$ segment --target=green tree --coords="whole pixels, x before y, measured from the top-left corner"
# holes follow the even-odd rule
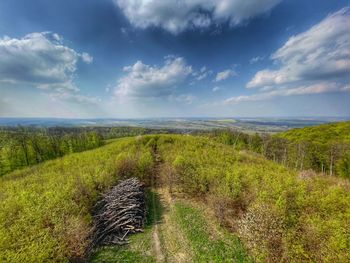
[[[337,166],[337,170],[340,176],[348,178],[350,178],[350,151],[348,151],[339,161]]]

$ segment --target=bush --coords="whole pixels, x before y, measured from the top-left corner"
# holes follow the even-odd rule
[[[340,176],[346,178],[350,178],[350,151],[348,151],[342,158],[338,163],[337,166],[337,170]]]
[[[238,232],[246,245],[251,250],[257,262],[264,262],[268,261],[273,262],[280,262],[283,255],[283,217],[274,207],[266,204],[259,204],[249,208],[247,212],[241,220],[239,220],[238,227]]]
[[[118,155],[116,165],[117,173],[121,179],[125,179],[133,176],[136,175],[137,171],[137,161],[135,156],[131,156],[128,154],[122,153]]]

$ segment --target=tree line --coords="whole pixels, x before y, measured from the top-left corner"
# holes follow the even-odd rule
[[[179,132],[178,130],[162,129],[151,129],[140,127],[44,127],[17,126],[19,127],[0,127],[0,176],[15,170],[40,163],[44,161],[60,157],[70,153],[79,152],[95,148],[103,145],[106,140],[124,137],[135,136],[146,134],[159,133],[175,133]]]
[[[298,129],[275,135],[265,134],[249,134],[234,130],[216,130],[209,132],[190,132],[194,134],[207,135],[219,142],[233,146],[237,150],[249,150],[263,155],[269,159],[296,170],[311,170],[322,173],[350,178],[350,123],[348,122]],[[148,129],[140,127],[54,127],[46,128],[24,127],[1,127],[0,132],[0,176],[17,169],[36,164],[71,153],[83,151],[101,146],[108,139],[158,133],[188,133],[183,130],[170,130]]]
[[[342,140],[311,141],[306,139],[296,140],[291,139],[283,135],[257,134],[249,134],[233,130],[215,130],[210,135],[222,143],[231,145],[238,150],[249,150],[263,155],[268,159],[272,160],[292,169],[299,170],[312,170],[319,173],[327,174],[331,176],[335,175],[350,178],[350,142]]]
[[[0,175],[2,175],[17,169],[36,164],[52,159],[63,156],[70,153],[78,152],[98,147],[104,144],[102,135],[94,131],[78,131],[74,129],[70,130],[58,128],[48,129],[43,129],[25,128],[22,127],[18,128],[8,128],[0,130]]]

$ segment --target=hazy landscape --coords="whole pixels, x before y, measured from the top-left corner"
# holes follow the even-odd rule
[[[97,263],[209,263],[350,262],[350,4],[348,0],[325,1],[279,0],[69,0],[52,1],[36,0],[1,0],[0,5],[0,263],[82,262]]]
[[[186,131],[218,129],[232,128],[248,132],[271,132],[269,133],[284,131],[294,128],[299,128],[307,126],[311,126],[333,122],[346,121],[350,119],[350,117],[320,117],[316,118],[306,117],[271,118],[267,117],[261,118],[201,118],[159,118],[137,119],[74,119],[52,118],[0,118],[0,126],[7,127],[25,126],[36,127],[55,127],[59,126],[64,127],[141,127],[153,129],[172,129],[180,131]]]

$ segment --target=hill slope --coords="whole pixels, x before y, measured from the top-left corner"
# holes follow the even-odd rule
[[[313,127],[307,127],[299,129],[295,129],[276,135],[276,137],[281,139],[275,147],[277,154],[284,155],[277,152],[285,152],[283,162],[288,164],[288,166],[303,169],[312,169],[315,171],[331,175],[341,175],[339,176],[350,178],[350,122],[340,122],[338,123],[326,124]]]
[[[287,139],[294,142],[299,142],[304,141],[312,143],[328,144],[335,143],[350,143],[350,122],[340,122],[336,123],[325,124],[311,127],[306,127],[297,129],[293,129],[279,134],[280,137]]]
[[[95,262],[152,262],[164,259],[177,262],[182,259],[202,261],[210,258],[212,262],[250,261],[245,248],[254,260],[259,262],[302,261],[329,261],[344,262],[349,261],[350,237],[350,198],[348,181],[337,178],[319,177],[300,179],[296,173],[252,153],[235,151],[232,147],[201,137],[169,135],[119,139],[101,148],[68,156],[4,176],[0,182],[0,258],[7,262],[28,262],[81,260],[88,245],[91,225],[91,211],[100,194],[123,177],[137,176],[149,186],[149,224],[144,233],[133,237],[130,245],[119,249],[103,248],[95,253],[91,260]]]

